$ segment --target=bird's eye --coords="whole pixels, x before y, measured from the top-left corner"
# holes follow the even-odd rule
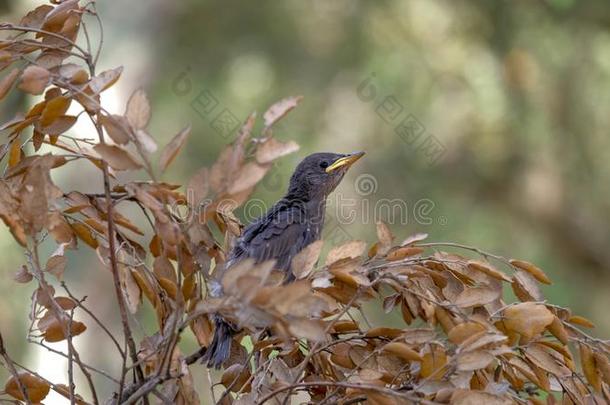
[[[326,169],[329,165],[330,164],[326,161],[322,161],[320,164],[320,166],[322,169]]]

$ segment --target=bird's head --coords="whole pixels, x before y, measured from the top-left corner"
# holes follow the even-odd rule
[[[292,175],[288,192],[291,196],[305,200],[319,199],[326,198],[338,185],[351,165],[363,156],[365,152],[359,152],[348,154],[326,153],[316,153],[308,156],[302,161],[299,164]]]

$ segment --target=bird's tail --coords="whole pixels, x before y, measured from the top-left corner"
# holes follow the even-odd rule
[[[212,368],[219,369],[230,356],[232,340],[235,333],[235,329],[219,315],[215,315],[214,320],[215,326],[214,335],[211,343],[207,350],[203,360],[205,363],[207,360],[207,367]]]

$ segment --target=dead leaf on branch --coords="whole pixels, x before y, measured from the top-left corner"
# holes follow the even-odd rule
[[[112,86],[117,82],[123,70],[123,67],[118,67],[113,69],[107,70],[97,75],[89,80],[88,87],[91,91],[93,95],[98,95]],[[99,108],[95,108],[96,111]]]
[[[125,114],[127,120],[132,127],[137,130],[141,130],[146,128],[151,118],[151,110],[150,103],[146,94],[143,89],[138,89],[131,96],[127,104]]]
[[[50,385],[42,379],[36,376],[26,372],[21,372],[16,379],[13,375],[5,384],[4,390],[7,394],[16,399],[22,401],[25,399],[19,387],[19,381],[24,389],[30,401],[34,403],[40,402],[45,399],[50,390]]]
[[[181,130],[179,133],[175,135],[172,139],[165,147],[161,152],[160,163],[161,171],[165,171],[175,158],[185,144],[191,132],[191,126],[189,125]]]
[[[512,259],[509,263],[514,266],[525,271],[533,276],[537,280],[542,283],[547,284],[552,284],[551,281],[545,273],[539,268],[531,263],[524,261]]]
[[[529,339],[530,339],[544,332],[545,328],[553,322],[554,317],[552,313],[547,309],[545,305],[532,302],[526,302],[510,306],[503,312],[503,325],[509,330],[516,332]]]
[[[454,303],[459,307],[465,308],[470,307],[477,306],[481,306],[489,303],[499,298],[501,294],[499,290],[486,287],[474,287],[470,288],[467,288],[459,294]]]
[[[339,246],[332,248],[328,254],[326,258],[326,265],[331,264],[345,258],[354,258],[359,257],[363,255],[366,249],[366,242],[362,241],[349,241]]]
[[[274,138],[268,138],[257,148],[256,155],[256,159],[258,163],[264,164],[269,163],[279,158],[284,156],[295,152],[299,150],[299,146],[296,142],[292,141],[284,143],[279,141]]]
[[[70,335],[73,337],[77,336],[83,333],[87,328],[85,324],[81,322],[73,320],[70,321],[67,316],[60,321],[56,319],[54,314],[50,316],[50,321],[46,323],[42,328],[39,323],[45,341],[50,343],[59,342],[67,339],[68,335],[66,335],[65,331],[69,330]]]
[[[63,28],[64,24],[71,14],[73,10],[79,9],[78,0],[66,0],[51,10],[46,14],[41,27],[41,30],[53,32],[59,32]],[[39,36],[43,36],[44,34],[40,32]]]
[[[0,80],[0,100],[4,99],[11,89],[13,85],[19,76],[20,70],[16,68],[14,68],[6,75]]]
[[[135,170],[141,168],[142,166],[128,151],[115,145],[101,144],[96,144],[93,148],[102,158],[107,161],[110,166],[117,170]]]
[[[13,278],[16,282],[21,283],[25,283],[23,284],[30,282],[33,278],[33,276],[29,271],[25,265],[22,265]]]
[[[34,95],[38,95],[42,94],[44,90],[47,86],[49,82],[50,78],[50,74],[48,70],[34,65],[29,65],[23,72],[19,86],[18,85],[19,89],[27,93]]]
[[[303,98],[302,96],[297,96],[295,97],[288,97],[274,104],[265,112],[263,116],[265,128],[271,127],[272,125],[283,117],[289,112],[296,107]]]
[[[52,274],[59,280],[63,280],[63,274],[65,270],[66,266],[66,259],[64,255],[64,249],[65,245],[61,244],[56,250],[49,258],[46,263],[45,272]]]
[[[255,162],[248,162],[235,174],[235,179],[228,189],[228,194],[233,195],[248,190],[258,183],[264,176],[270,168],[268,165],[261,165]]]
[[[58,96],[46,102],[46,103],[39,120],[40,127],[47,127],[51,124],[58,118],[64,115],[68,110],[73,99],[63,96]]]
[[[49,5],[42,5],[29,12],[21,19],[20,24],[25,27],[40,28],[45,20],[48,13],[55,8]]]
[[[123,145],[128,143],[130,139],[129,127],[127,126],[129,125],[125,117],[118,115],[99,115],[99,121],[102,125],[111,139],[115,142]]]
[[[291,265],[293,275],[298,279],[302,279],[309,276],[318,260],[323,246],[323,241],[319,240],[310,244],[293,258]]]

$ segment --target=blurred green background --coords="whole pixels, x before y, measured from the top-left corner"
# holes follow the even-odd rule
[[[338,190],[344,196],[370,202],[368,206],[359,205],[355,222],[346,224],[332,217],[327,239],[358,238],[374,241],[375,222],[362,220],[378,200],[400,198],[407,204],[406,226],[395,219],[391,225],[399,240],[415,232],[429,232],[431,241],[453,241],[539,264],[555,282],[543,290],[551,302],[567,306],[598,323],[594,335],[610,336],[610,136],[610,4],[606,0],[470,1],[448,0],[392,0],[371,2],[342,0],[219,1],[104,0],[98,6],[105,25],[105,42],[99,70],[124,64],[125,72],[117,88],[102,100],[119,112],[133,89],[142,86],[149,92],[153,107],[152,135],[163,145],[187,122],[194,126],[188,146],[166,175],[166,180],[185,183],[199,167],[211,164],[222,147],[234,136],[218,124],[243,120],[253,109],[261,113],[273,102],[288,95],[304,94],[302,105],[276,126],[274,133],[278,139],[298,141],[302,150],[281,160],[253,195],[270,204],[281,195],[295,164],[311,151],[367,152]],[[9,281],[24,258],[4,227],[0,230],[3,282],[0,286],[0,326],[11,348],[32,363],[34,355],[24,345],[30,289]],[[84,294],[114,321],[108,273],[102,272],[93,256],[71,256],[67,278],[79,279]],[[24,12],[42,1],[0,1],[1,20],[17,21]],[[94,171],[58,181],[82,189],[102,187]],[[32,100],[12,96],[0,106],[3,122]],[[110,347],[92,331],[84,347]]]

